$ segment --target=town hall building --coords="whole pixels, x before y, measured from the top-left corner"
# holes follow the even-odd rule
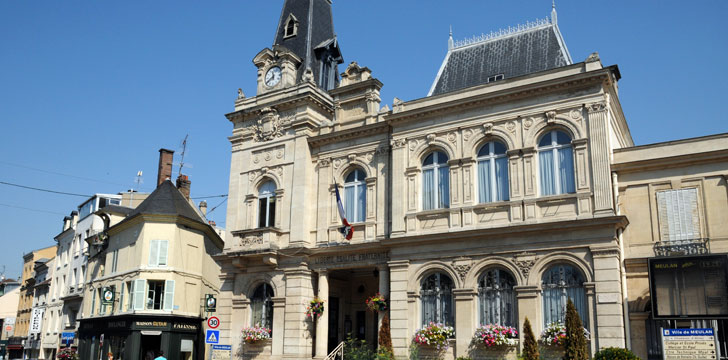
[[[322,359],[349,336],[376,344],[382,315],[367,310],[365,299],[379,292],[388,300],[394,356],[407,359],[415,332],[432,321],[454,327],[454,335],[444,357],[475,356],[471,341],[477,325],[499,324],[522,329],[527,317],[537,337],[549,323],[564,321],[566,299],[572,299],[588,332],[591,353],[605,347],[631,347],[645,359],[650,345],[645,327],[657,324],[648,309],[647,258],[656,256],[650,244],[660,241],[659,223],[671,209],[653,210],[658,235],[638,250],[624,246],[644,230],[630,228],[633,214],[641,227],[652,222],[632,200],[642,193],[632,187],[648,186],[655,173],[640,174],[639,163],[648,162],[653,171],[666,164],[634,144],[618,95],[619,67],[603,65],[596,52],[585,59],[572,59],[558,25],[555,8],[547,18],[459,43],[450,38],[447,54],[426,97],[409,101],[394,100],[391,106],[381,106],[380,91],[383,85],[369,68],[351,61],[345,63],[333,25],[331,0],[285,0],[272,46],[259,52],[253,60],[258,73],[257,94],[252,97],[239,96],[227,117],[233,126],[225,250],[214,258],[222,265],[222,286],[218,304],[222,343],[232,344],[235,350],[259,359]],[[659,180],[660,191],[695,186],[719,196],[715,203],[700,202],[701,214],[725,212],[728,146],[725,136],[692,140],[691,145],[659,144],[651,150],[703,153],[707,181]],[[250,347],[241,342],[241,329],[258,324],[272,330],[270,341]],[[324,302],[325,310],[315,323],[306,314],[306,307],[315,296]],[[728,231],[724,226],[711,230],[714,237],[726,239]],[[342,234],[342,212],[353,233]],[[672,199],[673,193],[658,195],[652,190],[644,195]],[[684,195],[670,204],[690,201],[692,195]],[[641,290],[632,295],[626,287],[633,284]]]

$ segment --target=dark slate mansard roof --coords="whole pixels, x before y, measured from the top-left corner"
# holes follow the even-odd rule
[[[303,60],[298,70],[296,81],[300,81],[306,68],[310,67],[313,72],[315,82],[321,87],[319,81],[320,77],[321,61],[324,52],[328,52],[334,59],[336,64],[343,63],[336,36],[334,31],[332,9],[330,0],[286,0],[283,6],[274,41],[273,48],[281,46],[290,50]],[[285,38],[285,29],[288,18],[292,14],[298,22],[297,36]],[[338,81],[338,68],[335,72]]]
[[[172,183],[170,180],[166,180],[155,189],[143,202],[127,215],[126,219],[130,219],[139,214],[172,215],[178,215],[203,224],[207,225],[207,223],[198,213],[189,202]]]
[[[437,95],[487,83],[490,76],[502,75],[506,79],[552,69],[572,64],[572,61],[556,22],[556,13],[554,8],[551,14],[551,19],[542,19],[512,28],[454,44],[451,33],[448,52],[437,76],[427,96]]]

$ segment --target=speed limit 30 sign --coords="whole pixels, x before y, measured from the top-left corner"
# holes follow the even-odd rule
[[[208,318],[207,323],[208,327],[212,329],[214,329],[218,328],[220,324],[220,320],[216,317],[213,316],[213,317]]]

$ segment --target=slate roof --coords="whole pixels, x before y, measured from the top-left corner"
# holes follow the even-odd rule
[[[489,77],[500,75],[507,79],[569,65],[572,63],[571,59],[555,20],[555,11],[552,15],[553,21],[543,20],[525,26],[517,27],[515,31],[501,31],[494,36],[483,36],[482,40],[465,42],[459,46],[451,45],[428,95],[437,95],[487,83]]]
[[[132,211],[127,216],[126,220],[130,219],[135,216],[141,214],[168,215],[179,215],[206,225],[208,224],[198,213],[189,202],[172,183],[169,179],[161,184],[140,204]]]
[[[323,46],[332,46],[340,58],[336,36],[334,30],[331,4],[330,0],[285,0],[282,10],[274,41],[274,46],[282,46],[292,51],[303,61],[298,70],[297,80],[301,80],[304,71],[308,66],[312,69],[316,83],[321,87],[319,83],[319,75],[321,67],[321,62],[317,52],[321,50]],[[297,36],[285,38],[285,28],[288,18],[292,14],[298,22]],[[338,68],[334,73],[338,75]],[[343,59],[337,62],[342,63]]]

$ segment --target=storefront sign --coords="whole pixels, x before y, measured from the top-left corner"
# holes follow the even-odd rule
[[[114,301],[114,289],[109,287],[105,288],[104,288],[102,293],[103,295],[102,304],[112,304]]]
[[[229,345],[212,345],[211,354],[211,360],[232,360],[232,347]]]
[[[376,253],[366,253],[342,255],[326,256],[314,258],[314,265],[338,265],[342,264],[351,265],[355,265],[363,263],[366,264],[383,263],[389,260],[389,252],[378,252]]]
[[[136,321],[134,325],[138,328],[164,328],[168,327],[168,322],[164,321]]]
[[[663,329],[662,333],[663,353],[663,359],[668,360],[706,359],[717,359],[715,338],[713,329]]]

